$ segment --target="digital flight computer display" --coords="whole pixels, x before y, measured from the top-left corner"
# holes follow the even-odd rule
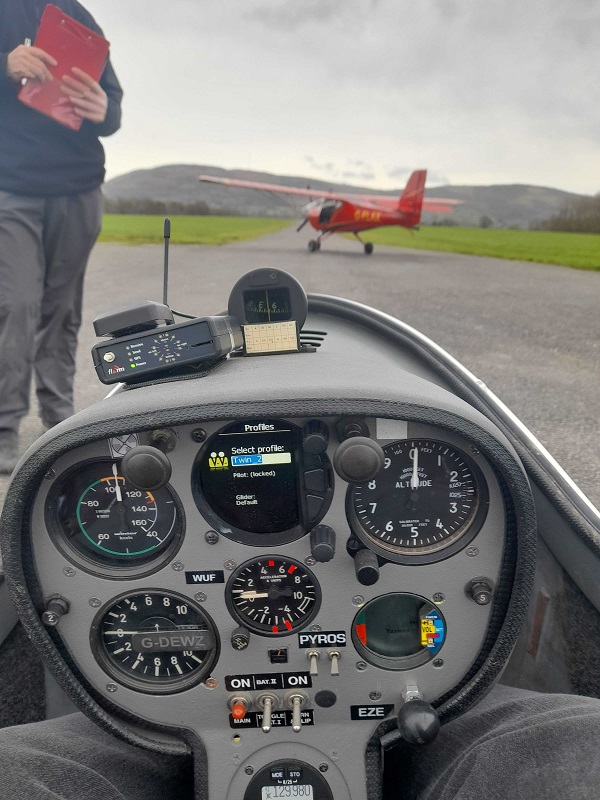
[[[199,473],[204,497],[216,514],[227,523],[254,533],[274,533],[290,529],[299,524],[299,515],[294,456],[297,446],[297,439],[289,423],[274,421],[254,422],[250,421],[229,426],[214,436],[202,454]]]
[[[327,453],[309,453],[303,447],[303,429],[294,423],[279,419],[262,418],[230,423],[212,435],[198,453],[193,470],[192,487],[195,501],[200,511],[219,533],[236,541],[255,546],[272,546],[294,541],[309,532],[325,516],[333,491],[333,471]]]

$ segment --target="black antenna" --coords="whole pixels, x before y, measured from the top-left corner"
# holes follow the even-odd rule
[[[170,229],[170,220],[167,216],[164,220],[164,259],[163,282],[163,304],[168,305],[167,299],[168,291],[168,269],[169,251]]]

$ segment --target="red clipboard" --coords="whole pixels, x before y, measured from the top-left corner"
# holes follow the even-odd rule
[[[63,75],[71,75],[72,67],[78,67],[90,75],[94,80],[99,81],[108,57],[109,41],[68,15],[55,5],[49,4],[44,10],[34,45],[44,50],[58,62],[57,66],[47,66],[55,79],[45,83],[31,78],[19,91],[18,98],[25,104],[51,117],[58,122],[74,130],[79,130],[83,121],[75,112],[69,98],[60,91]]]

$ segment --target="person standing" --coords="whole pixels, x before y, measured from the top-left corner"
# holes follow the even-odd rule
[[[18,459],[18,431],[21,418],[28,413],[32,373],[35,378],[40,417],[45,427],[53,426],[74,413],[73,390],[78,330],[80,326],[84,275],[89,255],[101,228],[105,155],[99,137],[111,135],[120,128],[122,90],[109,60],[99,82],[75,67],[70,75],[61,76],[61,90],[83,121],[77,132],[20,102],[17,96],[23,79],[53,80],[49,68],[57,63],[49,53],[23,42],[34,41],[46,3],[42,0],[0,0],[0,473],[11,473]],[[103,34],[91,15],[77,0],[53,0],[64,12],[96,32]]]

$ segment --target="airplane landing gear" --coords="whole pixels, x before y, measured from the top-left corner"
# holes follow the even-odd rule
[[[365,255],[371,255],[374,249],[374,245],[370,242],[363,242],[363,241],[357,232],[353,232],[353,234],[358,241],[363,245]]]
[[[321,246],[321,241],[327,238],[332,235],[333,231],[322,231],[317,239],[308,241],[308,248],[311,253],[320,250]]]

